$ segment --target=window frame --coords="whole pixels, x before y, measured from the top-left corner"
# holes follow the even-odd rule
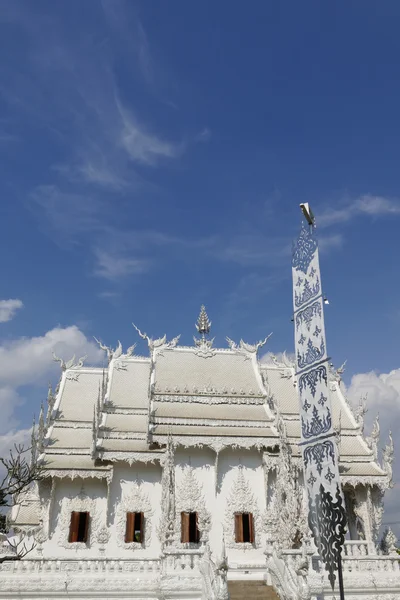
[[[181,511],[181,544],[199,545],[201,537],[201,532],[198,525],[199,516],[197,511]],[[194,540],[190,539],[193,532],[194,528]],[[195,515],[195,523],[193,527],[193,515]]]
[[[71,511],[70,518],[70,522],[68,540],[68,544],[82,544],[87,545],[89,537],[90,513],[89,511]],[[81,531],[81,527],[83,530],[83,534],[82,539],[79,539]],[[82,518],[83,514],[85,517],[84,523],[82,525]]]
[[[235,544],[244,544],[254,546],[255,544],[254,518],[253,513],[249,512],[234,512],[234,526]],[[248,520],[249,540],[244,541],[244,515],[248,516]]]
[[[143,545],[145,540],[145,519],[143,511],[126,511],[126,521],[124,543],[127,544],[132,544]],[[138,530],[135,528],[137,516],[140,520],[140,529]],[[140,540],[135,539],[135,532],[139,530]]]

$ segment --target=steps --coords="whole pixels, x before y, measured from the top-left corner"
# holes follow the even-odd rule
[[[230,600],[279,600],[279,597],[271,586],[266,586],[264,581],[244,580],[228,581],[228,588],[230,596]]]

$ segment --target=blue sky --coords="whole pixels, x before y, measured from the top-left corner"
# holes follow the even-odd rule
[[[137,340],[131,321],[153,336],[182,334],[182,343],[190,343],[201,302],[206,304],[218,345],[225,345],[224,336],[254,342],[272,331],[270,351],[293,350],[290,248],[300,223],[299,202],[310,202],[317,217],[324,289],[331,302],[326,313],[328,349],[336,365],[349,359],[345,380],[355,398],[360,387],[352,388],[352,376],[374,372],[377,383],[370,392],[372,419],[374,403],[400,416],[400,387],[381,378],[399,368],[398,341],[400,333],[399,268],[400,185],[398,180],[400,81],[400,3],[387,0],[382,6],[373,1],[322,2],[216,2],[87,0],[83,2],[24,1],[0,2],[1,51],[0,70],[0,234],[1,254],[0,352],[8,366],[0,377],[0,400],[3,404],[3,430],[27,427],[48,378],[54,378],[50,349],[88,351],[92,360],[98,359],[92,335],[113,346],[119,338],[125,347]]]

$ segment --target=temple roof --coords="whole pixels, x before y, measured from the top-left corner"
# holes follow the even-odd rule
[[[211,325],[204,310],[198,321],[200,338],[195,338],[193,347],[178,346],[179,336],[168,342],[165,336],[155,341],[136,328],[140,336],[147,340],[150,352],[148,357],[134,355],[134,345],[124,354],[120,343],[115,350],[99,345],[107,352],[109,363],[107,368],[85,368],[82,364],[62,363],[62,377],[50,412],[42,448],[49,473],[60,475],[81,470],[106,471],[112,461],[157,460],[162,456],[168,436],[172,436],[174,444],[183,446],[208,445],[218,452],[228,446],[265,449],[279,448],[281,440],[280,422],[284,423],[285,433],[294,457],[300,457],[299,444],[301,433],[296,375],[289,359],[259,362],[258,351],[267,340],[251,345],[242,341],[238,344],[228,339],[229,348],[215,348],[207,336]],[[384,478],[387,474],[376,462],[376,452],[364,437],[361,424],[356,418],[341,389],[340,380],[332,370],[330,385],[333,424],[339,435],[338,442],[342,472],[351,476]]]

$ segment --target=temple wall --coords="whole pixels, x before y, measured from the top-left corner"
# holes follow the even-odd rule
[[[159,464],[135,463],[131,466],[121,463],[114,465],[114,474],[107,501],[107,484],[105,480],[91,479],[57,480],[51,513],[50,530],[50,539],[43,544],[42,554],[43,558],[70,557],[94,558],[103,554],[109,558],[158,558],[161,551],[158,529],[162,518],[162,469]],[[266,505],[264,476],[261,454],[255,450],[239,450],[225,449],[219,454],[217,462],[215,452],[208,449],[178,449],[175,455],[176,520],[175,525],[175,546],[185,548],[180,542],[180,511],[198,511],[201,524],[203,519],[208,529],[207,535],[213,554],[221,554],[223,532],[230,562],[239,564],[258,563],[264,562],[265,537],[263,524]],[[89,511],[91,516],[88,544],[68,544],[68,538],[71,510]],[[126,545],[124,541],[126,511],[144,512],[146,527],[144,548],[140,544]],[[249,544],[236,544],[234,538],[234,512],[253,512],[255,535],[255,548]],[[108,541],[102,535],[106,526],[107,502],[109,507],[108,514]]]

